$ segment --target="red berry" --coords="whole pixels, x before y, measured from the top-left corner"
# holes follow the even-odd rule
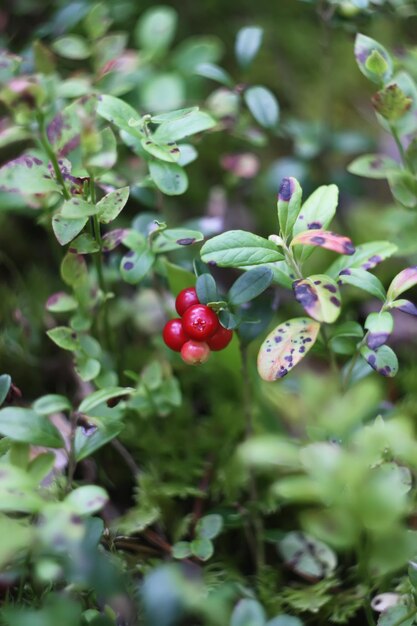
[[[204,341],[215,333],[218,328],[219,324],[217,316],[210,308],[205,305],[200,304],[196,304],[187,309],[184,314],[182,320],[184,330],[189,337],[196,340]]]
[[[188,340],[183,346],[181,350],[181,356],[184,362],[190,365],[198,365],[206,362],[210,355],[210,349],[206,343],[192,340]]]
[[[187,342],[189,338],[185,332],[183,327],[182,320],[178,318],[176,318],[168,321],[165,325],[163,331],[163,339],[166,345],[171,349],[175,351],[180,352],[183,345]]]
[[[188,308],[196,304],[200,304],[196,291],[194,287],[188,287],[190,288],[183,289],[178,295],[175,302],[175,307],[178,314],[182,316]]]
[[[220,324],[218,329],[208,340],[207,338],[207,343],[211,350],[215,351],[219,351],[225,349],[232,339],[233,335],[233,331],[225,328]]]

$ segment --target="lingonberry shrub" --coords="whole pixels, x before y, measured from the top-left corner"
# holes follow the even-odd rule
[[[0,52],[0,148],[1,262],[2,363],[14,375],[0,375],[0,567],[1,621],[7,624],[59,624],[63,626],[202,623],[206,626],[299,626],[305,624],[411,624],[416,616],[415,476],[417,469],[412,316],[405,350],[401,345],[405,314],[417,314],[412,290],[417,283],[415,260],[415,112],[417,104],[413,50],[396,46],[396,59],[377,41],[359,34],[354,51],[362,73],[377,86],[372,102],[385,136],[392,137],[398,152],[374,153],[368,128],[352,129],[364,79],[337,68],[353,56],[351,32],[381,19],[395,42],[401,17],[413,18],[412,2],[314,1],[267,4],[275,25],[293,26],[274,31],[268,22],[241,28],[222,68],[222,43],[217,37],[195,36],[176,42],[178,15],[173,6],[151,6],[133,26],[134,5],[73,3],[55,9],[53,1],[34,19],[37,41],[24,43],[22,54]],[[365,220],[372,188],[361,188],[361,205],[351,207],[359,188],[343,170],[344,163],[367,148],[373,152],[352,162],[350,172],[388,180],[395,201],[388,220],[379,200],[372,203],[377,218]],[[32,3],[10,3],[13,30]],[[229,4],[221,3],[222,23],[228,29]],[[282,111],[272,90],[277,74]],[[50,22],[36,26],[46,12],[55,11]],[[271,205],[278,189],[277,219]],[[188,28],[182,13],[181,34]],[[350,118],[342,129],[337,119]]]

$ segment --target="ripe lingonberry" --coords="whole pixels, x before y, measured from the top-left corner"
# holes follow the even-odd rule
[[[220,323],[218,329],[211,337],[207,339],[207,343],[211,350],[215,351],[219,351],[225,349],[232,339],[233,335],[233,331],[225,328],[224,328]]]
[[[182,320],[184,330],[189,337],[196,340],[204,341],[215,333],[218,328],[219,324],[217,316],[207,305],[198,304],[192,306],[185,311]]]
[[[210,349],[206,343],[192,340],[188,340],[183,346],[181,350],[181,356],[184,362],[190,365],[198,365],[206,362],[210,355]]]
[[[183,289],[178,295],[175,302],[175,307],[178,314],[182,316],[188,308],[196,304],[200,304],[196,291],[194,287],[188,287],[190,288]]]
[[[167,321],[165,325],[163,331],[163,339],[166,345],[171,349],[175,351],[180,352],[183,345],[187,342],[189,338],[185,332],[183,327],[182,320],[178,318]]]

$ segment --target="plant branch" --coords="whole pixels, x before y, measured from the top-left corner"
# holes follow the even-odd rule
[[[65,199],[68,200],[72,197],[71,196],[67,188],[60,168],[58,162],[58,160],[51,145],[47,134],[45,122],[45,118],[43,112],[38,111],[37,115],[37,119],[39,128],[40,138],[41,145],[52,164],[55,174],[56,178],[60,185]]]

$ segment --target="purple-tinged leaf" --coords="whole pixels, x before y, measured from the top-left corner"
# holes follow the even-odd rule
[[[397,309],[405,313],[415,316],[417,316],[417,306],[413,303],[410,301],[406,299],[400,299],[391,303],[389,307],[391,309]]]
[[[399,164],[388,156],[376,154],[367,154],[359,157],[350,163],[347,169],[352,174],[368,178],[379,179],[386,179],[389,174],[399,169]]]
[[[398,250],[396,245],[386,241],[376,241],[362,244],[357,246],[354,254],[350,256],[343,256],[335,260],[332,264],[326,271],[327,274],[337,280],[340,273],[346,269],[355,268],[369,270],[373,268],[387,258],[393,255]]]
[[[365,322],[365,327],[368,331],[366,340],[368,347],[374,350],[385,344],[392,332],[394,325],[393,318],[391,314],[387,312],[382,312],[378,313],[374,312],[374,313],[369,314]]]
[[[28,154],[24,155],[5,164],[0,170],[0,191],[4,191],[12,193],[20,193],[24,195],[30,195],[39,193],[62,192],[62,189],[48,169],[47,163],[36,156]]]
[[[380,44],[376,41],[362,34],[358,34],[356,38],[354,51],[356,60],[360,70],[368,79],[378,84],[384,83],[385,81],[389,80],[392,75],[393,69],[393,62],[387,50]]]
[[[388,300],[394,300],[405,291],[413,287],[417,284],[417,266],[412,266],[401,271],[393,280],[388,288],[387,297]]]
[[[281,324],[272,331],[266,338],[262,344],[258,354],[258,363],[257,361],[258,372],[262,379],[268,381],[273,381],[283,377],[304,357],[314,344],[316,340],[320,327],[320,323],[308,318],[295,318]]]
[[[301,186],[295,178],[291,177],[287,177],[282,180],[279,190],[277,207],[278,213],[278,217],[281,233],[284,236],[289,235],[295,223],[301,208],[302,192]]]
[[[294,281],[293,286],[294,294],[296,299],[303,307],[308,314],[314,319],[320,322],[333,323],[337,318],[341,311],[341,304],[339,288],[334,280],[323,274],[311,276],[305,279]]]
[[[308,245],[321,247],[344,255],[354,255],[355,249],[351,240],[345,236],[339,235],[330,231],[321,230],[311,230],[302,232],[295,236],[291,243],[291,246],[298,245]]]
[[[398,371],[398,360],[396,355],[390,347],[383,345],[376,349],[372,349],[365,345],[360,348],[361,354],[368,364],[378,373],[386,377],[394,377]]]
[[[53,312],[66,312],[74,310],[77,308],[77,302],[73,296],[64,292],[58,292],[51,295],[48,299],[45,306],[48,311]]]
[[[48,126],[47,131],[48,138],[59,157],[65,157],[79,147],[81,139],[82,124],[86,122],[86,117],[90,119],[95,116],[95,111],[97,103],[97,96],[83,96],[65,108],[55,116]]]
[[[102,244],[102,248],[103,252],[110,252],[121,244],[123,243],[125,237],[128,233],[130,229],[124,229],[121,228],[110,231],[103,236]]]

